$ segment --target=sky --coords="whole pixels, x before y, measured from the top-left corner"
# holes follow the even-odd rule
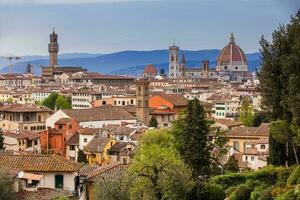
[[[126,50],[144,50],[167,49],[174,41],[182,49],[196,50],[207,49],[221,49],[228,43],[230,32],[234,33],[237,44],[247,53],[259,51],[259,40],[262,34],[270,41],[272,32],[281,24],[289,23],[290,16],[295,14],[300,7],[300,0],[0,0],[0,55],[48,55],[47,45],[49,41],[49,35],[54,27],[58,34],[60,47],[60,53],[83,52],[94,53],[108,53]]]

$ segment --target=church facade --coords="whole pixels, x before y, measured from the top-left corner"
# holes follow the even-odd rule
[[[252,76],[248,71],[248,64],[246,56],[243,51],[235,42],[233,34],[231,34],[229,43],[221,50],[217,58],[216,66],[214,68],[210,68],[208,60],[202,61],[202,66],[198,67],[191,68],[187,67],[186,63],[186,59],[183,53],[179,62],[179,56],[180,48],[174,44],[169,47],[169,78],[172,79],[184,78],[197,79],[216,79],[228,81],[244,81],[250,78]]]

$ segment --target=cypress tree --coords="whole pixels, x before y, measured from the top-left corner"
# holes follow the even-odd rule
[[[1,128],[0,131],[0,150],[1,150],[5,149],[4,144],[3,130]]]
[[[194,99],[189,101],[183,118],[177,121],[175,125],[173,130],[175,141],[176,146],[182,157],[187,164],[193,169],[193,173],[194,177],[198,177],[201,175],[206,175],[209,173],[210,163],[210,156],[209,133],[209,125],[205,118],[205,114],[203,106],[201,106],[198,99]]]

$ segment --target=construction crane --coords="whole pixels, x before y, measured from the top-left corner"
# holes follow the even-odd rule
[[[9,70],[10,75],[12,72],[12,64],[13,66],[12,62],[13,60],[17,60],[21,59],[21,57],[15,56],[9,56],[7,57],[3,56],[2,58],[6,59],[8,61],[9,65],[8,64]]]

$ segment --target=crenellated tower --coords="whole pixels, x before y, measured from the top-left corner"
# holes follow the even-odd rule
[[[58,53],[59,49],[58,39],[58,35],[55,32],[53,28],[53,32],[50,35],[50,43],[48,45],[48,49],[50,56],[50,66],[53,67],[57,65],[58,65],[57,62]]]

